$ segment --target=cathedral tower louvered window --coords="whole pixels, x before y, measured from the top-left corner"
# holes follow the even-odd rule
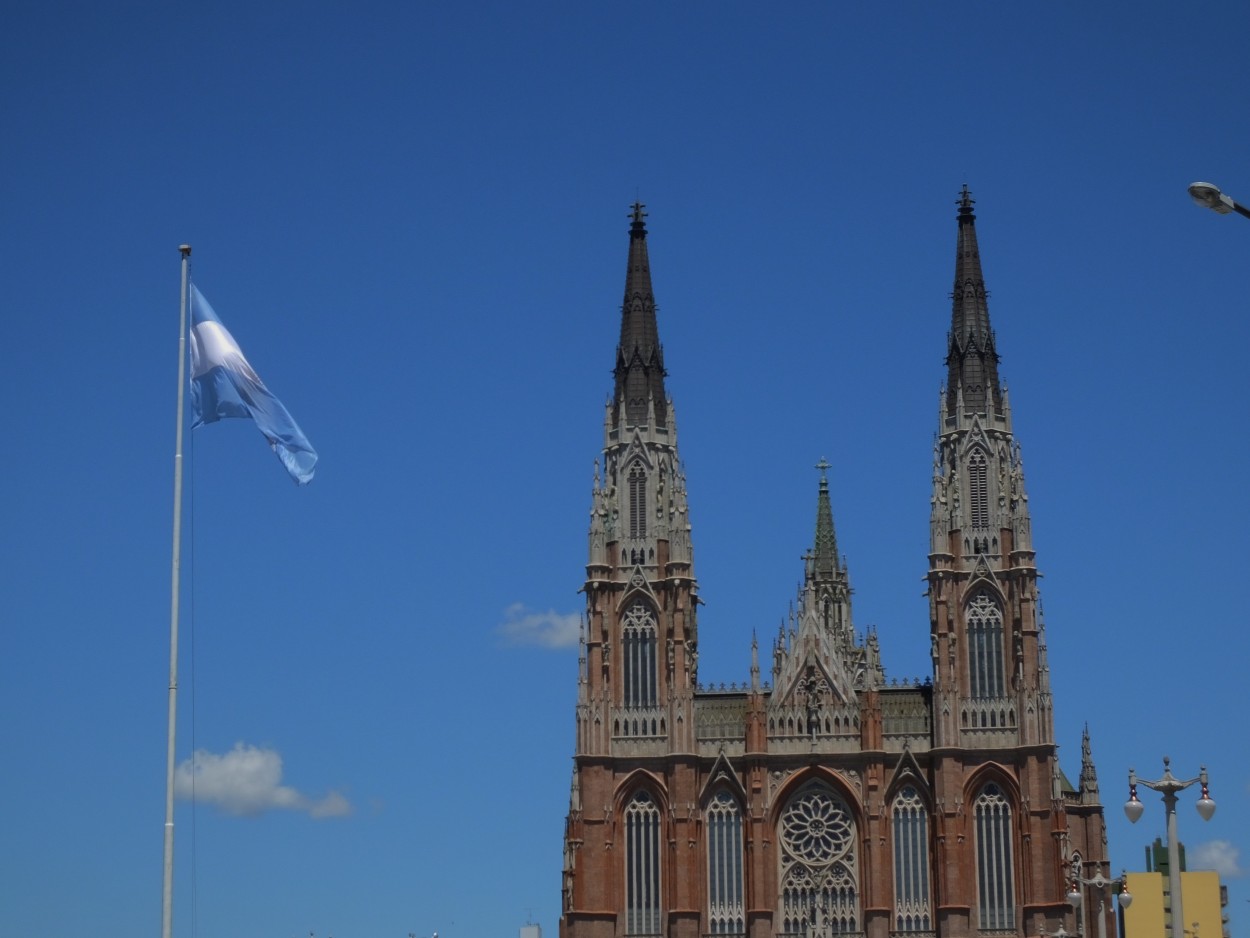
[[[979,925],[982,930],[1009,930],[1015,927],[1012,813],[1010,805],[999,787],[989,783],[980,792],[974,804]]]
[[[932,916],[930,899],[928,814],[926,806],[916,789],[910,785],[903,788],[895,798],[892,811],[892,827],[894,860],[895,932],[932,932]]]
[[[1003,617],[998,603],[986,590],[976,593],[967,608],[967,630],[971,697],[975,699],[988,699],[1001,698],[1004,694]]]
[[[789,934],[828,934],[860,932],[856,846],[856,826],[847,804],[823,783],[814,782],[800,790],[785,807],[779,823],[779,881],[778,914],[781,932]]]
[[[988,480],[988,471],[985,453],[979,449],[973,451],[968,461],[969,504],[971,525],[974,530],[988,530],[990,526]]]
[[[644,538],[646,534],[646,471],[641,463],[635,462],[630,469],[628,475],[629,519],[629,532],[631,538]]]
[[[713,935],[740,935],[746,932],[743,897],[743,822],[739,803],[727,792],[721,791],[713,799],[707,811],[708,899],[709,933]]]
[[[655,706],[657,702],[657,663],[656,659],[657,637],[656,621],[650,606],[646,602],[636,601],[630,606],[623,619],[622,647],[623,651],[624,705],[628,708],[642,708]]]
[[[634,795],[625,811],[626,915],[626,934],[641,936],[659,935],[661,931],[660,870],[660,813],[649,792],[641,791]]]

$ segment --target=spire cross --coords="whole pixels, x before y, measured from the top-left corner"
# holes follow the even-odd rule
[[[632,221],[637,224],[641,224],[643,220],[649,214],[642,210],[645,208],[643,203],[636,201],[632,207]]]
[[[832,467],[827,461],[827,460],[822,457],[820,461],[814,467],[821,471],[822,481],[825,480],[827,470]]]
[[[960,193],[960,198],[957,203],[960,209],[960,215],[973,215],[973,207],[975,200],[971,198],[971,193],[965,182]]]

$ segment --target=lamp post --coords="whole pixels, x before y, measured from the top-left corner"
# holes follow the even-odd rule
[[[1120,886],[1118,895],[1121,908],[1129,908],[1133,898],[1127,887],[1126,874],[1122,871],[1121,878],[1107,880],[1099,871],[1093,878],[1085,878],[1080,875],[1080,856],[1073,856],[1071,875],[1072,881],[1071,888],[1067,895],[1068,902],[1077,910],[1078,930],[1082,930],[1080,908],[1083,901],[1082,885],[1094,887],[1098,892],[1098,938],[1106,938],[1105,917],[1106,910],[1105,891],[1108,887]]]
[[[1129,770],[1129,799],[1123,808],[1130,822],[1135,823],[1143,814],[1144,806],[1137,798],[1137,787],[1139,783],[1162,794],[1167,820],[1167,838],[1171,911],[1171,938],[1184,938],[1178,838],[1177,833],[1176,811],[1177,793],[1195,784],[1201,784],[1201,795],[1195,806],[1204,822],[1213,816],[1216,805],[1209,795],[1208,777],[1205,766],[1200,766],[1200,776],[1182,782],[1173,776],[1170,769],[1170,760],[1166,755],[1163,759],[1165,771],[1161,779],[1153,781],[1137,778],[1134,769]]]
[[[1198,181],[1189,185],[1188,191],[1195,204],[1212,209],[1219,214],[1228,214],[1235,212],[1250,219],[1250,209],[1240,204],[1224,193],[1218,187],[1211,183]]]

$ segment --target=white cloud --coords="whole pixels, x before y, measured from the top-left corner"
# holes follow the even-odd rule
[[[530,611],[521,603],[514,603],[505,611],[505,621],[498,627],[498,631],[508,643],[535,645],[550,648],[561,648],[577,645],[580,633],[580,617],[578,613],[560,614],[552,610],[545,612]]]
[[[345,797],[338,792],[332,790],[323,798],[310,806],[309,811],[311,816],[316,819],[345,816],[352,812],[352,806]]]
[[[214,805],[227,813],[239,816],[253,816],[275,809],[307,812],[314,818],[336,817],[351,813],[351,805],[343,795],[332,791],[319,800],[309,798],[293,787],[282,785],[282,757],[275,750],[246,745],[239,741],[230,752],[219,755],[200,749],[177,767],[175,775],[175,793],[178,797]]]
[[[1245,871],[1239,866],[1239,848],[1225,840],[1216,840],[1195,845],[1186,849],[1187,868],[1191,870],[1214,870],[1224,879],[1235,878],[1244,875]]]

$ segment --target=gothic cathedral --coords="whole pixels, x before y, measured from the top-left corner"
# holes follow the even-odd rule
[[[765,681],[753,646],[749,685],[726,692],[698,684],[698,597],[685,483],[657,324],[642,205],[634,205],[613,394],[605,415],[603,462],[596,465],[585,584],[586,611],[578,674],[575,757],[565,837],[561,938],[771,936],[1037,936],[1067,920],[1070,869],[1109,876],[1102,809],[1086,734],[1079,783],[1074,787],[1060,769],[1023,467],[989,318],[971,196],[965,186],[959,204],[953,306],[934,457],[928,574],[932,676],[922,683],[886,684],[876,636],[856,634],[846,560],[838,554],[828,482],[818,482],[814,543],[805,558],[800,603],[773,643]],[[1095,933],[1097,911],[1086,910],[1085,932]]]

